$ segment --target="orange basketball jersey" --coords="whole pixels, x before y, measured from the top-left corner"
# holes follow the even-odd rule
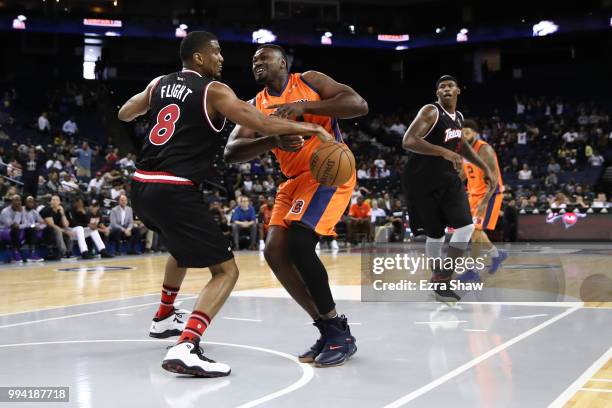
[[[477,166],[468,161],[464,160],[463,167],[467,180],[467,185],[469,196],[481,196],[486,194],[487,190],[487,186],[484,180],[484,172]],[[503,192],[503,183],[496,154],[495,156],[496,170],[498,181],[498,187],[497,192]],[[477,155],[483,145],[487,145],[487,143],[481,140],[476,140],[472,146]]]
[[[289,75],[287,82],[280,94],[276,94],[267,88],[259,92],[254,99],[254,105],[267,116],[271,114],[276,110],[267,108],[272,105],[308,101],[319,101],[321,99],[316,89],[306,82],[301,73],[294,73]],[[282,171],[285,176],[290,178],[295,177],[304,172],[310,171],[310,160],[312,155],[321,142],[316,136],[311,136],[300,150],[296,152],[289,152],[276,148],[272,150],[278,161]],[[340,142],[342,142],[337,120],[329,116],[304,114],[302,118],[290,118],[290,119],[314,123],[321,125]]]

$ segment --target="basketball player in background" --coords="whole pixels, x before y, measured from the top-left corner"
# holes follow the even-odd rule
[[[451,76],[445,74],[436,83],[437,102],[422,107],[406,132],[403,139],[403,146],[410,154],[404,170],[403,183],[407,199],[410,226],[415,235],[426,233],[426,255],[430,258],[441,258],[445,235],[445,227],[452,227],[454,231],[449,241],[448,257],[454,260],[462,257],[471,238],[474,227],[465,191],[458,174],[462,167],[462,156],[483,170],[485,182],[489,185],[496,185],[497,181],[495,170],[490,168],[474,151],[462,135],[463,116],[456,108],[460,90],[457,80]],[[450,287],[449,282],[454,271],[453,267],[433,269],[432,282],[437,283],[434,293],[439,301],[453,303],[461,299]]]
[[[311,348],[299,356],[301,362],[314,362],[316,366],[327,367],[343,364],[357,349],[346,318],[338,315],[330,288],[327,271],[314,250],[321,236],[335,235],[334,228],[342,216],[349,203],[356,180],[355,171],[348,182],[338,187],[328,187],[319,184],[310,174],[310,162],[312,155],[321,143],[318,139],[305,137],[304,145],[291,150],[274,146],[268,139],[257,134],[257,130],[246,126],[236,126],[230,136],[225,152],[225,159],[230,162],[240,162],[252,159],[271,149],[280,164],[282,173],[289,179],[280,186],[275,200],[264,255],[269,265],[281,283],[292,297],[311,317],[320,332],[320,337]],[[252,101],[258,110],[269,116],[276,116],[319,124],[335,136],[335,141],[343,143],[336,118],[351,118],[364,115],[369,111],[366,101],[349,86],[339,83],[328,76],[319,72],[289,73],[287,55],[281,47],[270,44],[259,46],[254,55],[252,67],[256,82],[265,87]]]
[[[472,256],[475,258],[480,256],[480,247],[486,249],[491,258],[490,273],[496,272],[508,255],[506,251],[497,249],[491,242],[484,230],[494,230],[499,216],[503,199],[503,183],[495,151],[488,143],[478,138],[478,128],[476,122],[468,119],[462,123],[463,136],[466,141],[490,169],[494,169],[497,179],[497,184],[489,187],[485,180],[485,174],[481,169],[468,161],[464,161],[460,176],[463,180],[467,179],[468,198],[475,229],[472,235]]]
[[[217,38],[212,33],[196,31],[188,34],[181,42],[180,54],[183,70],[155,78],[145,89],[128,100],[117,113],[120,120],[129,121],[148,112],[151,124],[133,177],[132,198],[134,210],[147,227],[162,235],[170,253],[166,266],[160,305],[151,325],[150,335],[159,339],[179,335],[178,343],[169,349],[162,364],[163,368],[172,372],[203,377],[227,376],[230,372],[230,366],[207,359],[198,345],[200,338],[228,297],[238,278],[238,270],[231,251],[218,226],[213,220],[199,188],[223,140],[219,134],[227,119],[254,129],[263,134],[288,135],[294,136],[276,136],[270,139],[273,144],[293,146],[301,143],[301,135],[313,135],[329,141],[332,136],[317,124],[293,122],[264,115],[250,104],[239,100],[228,86],[216,80],[220,77],[223,59]],[[175,309],[173,305],[188,268],[206,268],[210,269],[212,277],[200,293],[189,319],[185,322],[185,313]]]

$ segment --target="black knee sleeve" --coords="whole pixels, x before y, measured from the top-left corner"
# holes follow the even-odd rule
[[[288,250],[289,256],[299,272],[306,286],[311,294],[319,312],[322,315],[327,313],[334,309],[335,305],[331,292],[327,273],[325,268],[314,250],[318,242],[318,238],[315,232],[307,227],[297,223],[292,223],[288,232]]]

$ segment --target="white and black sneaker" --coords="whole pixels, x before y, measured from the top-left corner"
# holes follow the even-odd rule
[[[222,363],[218,363],[204,356],[201,348],[197,345],[187,341],[172,346],[168,351],[162,363],[162,368],[173,373],[209,378],[226,376],[230,374],[231,368],[227,365]]]
[[[156,338],[163,339],[174,336],[180,336],[185,326],[190,313],[188,310],[178,309],[174,308],[173,312],[163,319],[153,318],[151,325],[149,336]]]

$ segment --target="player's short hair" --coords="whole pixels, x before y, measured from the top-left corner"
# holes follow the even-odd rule
[[[279,52],[282,56],[286,63],[287,69],[289,69],[288,57],[286,52],[284,48],[278,45],[269,43],[259,45],[256,51],[261,50],[259,49],[267,48],[275,50]]]
[[[180,46],[179,52],[180,58],[182,62],[186,62],[191,61],[192,55],[200,50],[206,46],[209,42],[214,41],[218,41],[217,37],[213,34],[209,32],[205,31],[193,31],[186,35],[182,40]]]
[[[479,132],[479,128],[477,122],[471,119],[465,119],[462,124],[462,128],[468,128],[476,132]]]
[[[436,85],[436,90],[439,86],[441,82],[442,83],[444,81],[451,81],[455,82],[456,85],[459,86],[459,83],[456,78],[450,75],[443,75],[437,80]]]

